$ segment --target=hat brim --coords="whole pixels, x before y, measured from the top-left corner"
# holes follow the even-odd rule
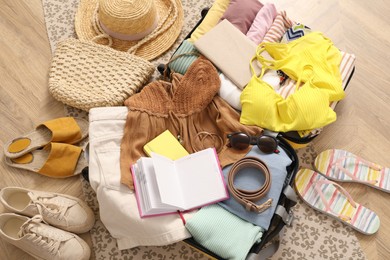
[[[176,2],[178,12],[177,17],[168,29],[140,46],[133,54],[134,54],[147,60],[152,60],[159,56],[169,49],[174,43],[180,34],[183,24],[183,8],[180,0],[172,0]],[[90,41],[100,34],[94,29],[93,23],[94,21],[94,13],[98,4],[98,0],[81,0],[75,16],[75,29],[78,39],[83,40]],[[112,36],[112,48],[122,51],[126,51],[140,41],[129,41],[117,39]],[[168,14],[171,3],[171,0],[159,0],[155,0],[156,7],[158,12],[158,17],[164,17]],[[100,38],[95,40],[96,43],[107,45],[108,43],[107,39]],[[166,24],[174,19],[174,14],[175,13],[171,12],[165,22]]]

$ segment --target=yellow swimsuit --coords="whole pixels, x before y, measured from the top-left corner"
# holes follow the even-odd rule
[[[320,32],[313,32],[286,44],[282,43],[262,43],[258,46],[256,55],[252,60],[257,59],[262,65],[261,75],[257,77],[251,65],[253,75],[251,80],[241,93],[241,100],[242,108],[240,122],[247,125],[256,125],[273,131],[282,132],[315,129],[336,121],[336,114],[329,106],[330,101],[341,100],[344,96],[339,68],[341,55],[339,51],[328,38],[324,37]],[[282,70],[291,78],[297,81],[297,91],[285,99],[280,95],[268,84],[261,79],[266,69]],[[266,50],[275,60],[267,60],[260,54]],[[304,86],[299,87],[302,81]]]

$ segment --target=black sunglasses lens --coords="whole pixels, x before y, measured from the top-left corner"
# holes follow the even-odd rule
[[[273,153],[277,148],[277,142],[274,138],[267,136],[262,136],[258,139],[258,143],[257,144],[260,150],[265,153]]]
[[[246,149],[249,145],[250,141],[250,137],[243,133],[239,133],[237,134],[233,134],[230,138],[230,144],[233,148],[241,150]]]

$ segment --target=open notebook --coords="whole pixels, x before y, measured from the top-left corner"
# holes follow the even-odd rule
[[[141,157],[131,168],[139,211],[141,217],[166,214],[193,209],[224,200],[229,197],[217,154],[214,148],[209,148],[192,154],[188,155],[176,160],[172,160],[166,157],[152,152],[151,157]]]

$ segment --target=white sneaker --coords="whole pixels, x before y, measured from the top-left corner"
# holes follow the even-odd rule
[[[41,215],[46,223],[64,230],[74,233],[83,233],[89,231],[94,224],[95,220],[93,212],[87,205],[85,202],[75,197],[63,194],[30,190],[18,187],[5,187],[0,192],[0,200],[6,209],[14,213],[32,217],[36,215]]]
[[[12,244],[34,257],[38,259],[47,260],[67,260],[71,259],[84,260],[89,260],[91,252],[87,243],[76,235],[48,225],[41,222],[43,221],[42,216],[37,215],[32,218],[11,213],[0,214],[0,236],[3,240]]]

